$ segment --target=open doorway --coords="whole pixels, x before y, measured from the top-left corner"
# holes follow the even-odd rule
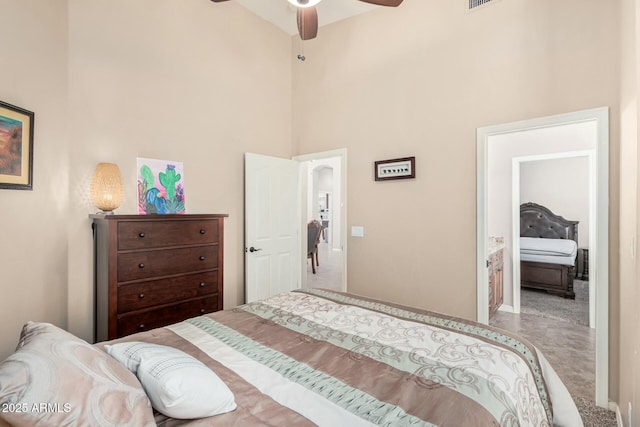
[[[608,123],[608,108],[599,108],[583,111],[487,127],[478,129],[477,200],[477,320],[483,323],[489,323],[489,295],[487,262],[490,235],[488,221],[493,214],[490,208],[497,198],[508,206],[507,210],[501,209],[498,214],[505,216],[501,221],[507,228],[502,235],[508,254],[513,254],[512,248],[519,244],[519,227],[514,226],[513,199],[517,198],[519,204],[519,195],[513,195],[512,178],[512,158],[517,157],[585,150],[584,146],[562,146],[561,141],[577,141],[576,137],[568,137],[572,132],[581,131],[592,141],[594,172],[592,176],[593,200],[592,232],[590,238],[590,252],[589,270],[597,292],[595,343],[595,401],[598,406],[608,407],[608,294]],[[510,150],[516,149],[516,141],[528,150],[512,155],[504,167],[505,177],[502,181],[505,187],[502,191],[489,188],[489,150],[501,141]],[[511,285],[505,287],[505,300],[513,312],[517,304],[513,299],[515,295]],[[512,275],[513,259],[505,264],[505,277],[519,283],[519,278]]]
[[[521,236],[520,207],[523,203],[535,203],[545,207],[567,220],[575,220],[576,242],[575,258],[568,263],[575,267],[570,279],[573,296],[569,299],[556,297],[543,290],[527,287],[521,288],[520,251],[519,241],[514,240],[512,247],[513,271],[512,291],[513,297],[512,313],[527,313],[567,321],[595,329],[595,300],[596,292],[595,280],[589,277],[590,253],[595,253],[598,249],[592,245],[590,238],[595,228],[595,179],[595,150],[564,152],[513,158],[513,181],[512,222],[515,236]],[[561,262],[563,257],[559,256],[557,262]]]
[[[317,220],[321,225],[320,235],[316,243],[307,241],[308,233],[303,233],[303,247],[316,250],[312,255],[315,259],[308,257],[302,271],[302,282],[303,288],[325,288],[343,292],[347,290],[346,274],[346,148],[294,157],[301,165],[303,194],[302,199],[302,229],[306,230],[309,223]]]

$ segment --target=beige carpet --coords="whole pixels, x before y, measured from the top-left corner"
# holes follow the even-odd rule
[[[592,400],[574,396],[573,398],[583,420],[584,427],[617,427],[617,422],[615,412],[603,408],[597,407]]]
[[[521,312],[525,313],[553,319],[566,321],[585,326],[589,326],[589,283],[581,280],[574,280],[574,291],[576,295],[575,300],[567,299],[549,294],[545,291],[523,288],[521,288]]]

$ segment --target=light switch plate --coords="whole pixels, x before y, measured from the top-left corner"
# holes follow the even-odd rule
[[[354,237],[364,237],[364,227],[362,226],[352,226],[351,229],[351,236]]]

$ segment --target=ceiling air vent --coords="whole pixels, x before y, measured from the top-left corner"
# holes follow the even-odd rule
[[[470,10],[488,3],[492,1],[493,0],[468,0],[468,6],[469,10]]]

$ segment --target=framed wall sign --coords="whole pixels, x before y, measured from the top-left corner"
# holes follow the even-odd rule
[[[18,107],[0,101],[0,189],[32,190],[33,162],[33,143],[34,113]]]
[[[387,180],[415,178],[415,157],[405,157],[407,158],[402,158],[378,161],[374,163],[375,180],[378,181]]]

